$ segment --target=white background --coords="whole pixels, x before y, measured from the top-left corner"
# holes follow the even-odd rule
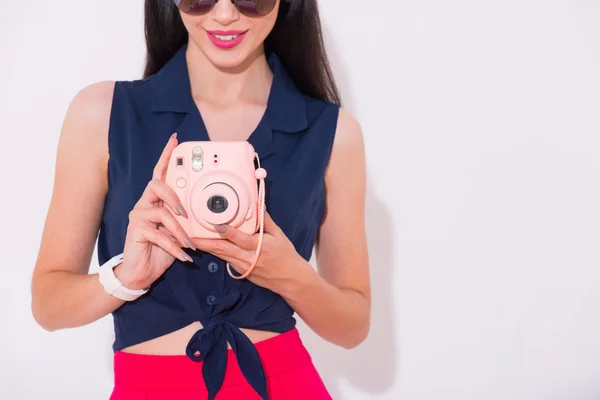
[[[354,351],[342,350],[322,341],[301,324],[303,337],[335,399],[446,399],[475,400],[600,399],[600,189],[600,3],[592,0],[408,1],[321,0],[322,17],[333,66],[348,109],[362,124],[368,155],[368,228],[373,289],[372,331],[368,340]],[[0,130],[2,134],[0,231],[2,258],[0,285],[0,399],[106,399],[112,387],[112,319],[108,317],[84,328],[49,333],[36,326],[30,312],[30,279],[51,194],[57,140],[66,108],[78,89],[98,80],[135,79],[141,75],[144,55],[142,0],[66,1],[0,1]]]

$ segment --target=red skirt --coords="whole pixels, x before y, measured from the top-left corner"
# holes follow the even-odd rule
[[[194,362],[184,355],[171,356],[134,354],[117,351],[114,356],[114,375],[115,385],[110,400],[198,400],[208,398],[208,392],[202,377],[202,361]],[[296,328],[274,337],[255,343],[256,348],[262,362],[267,379],[269,398],[273,400],[332,400],[302,341]],[[246,380],[241,371],[233,350],[229,349],[225,376],[223,384],[215,400],[260,400],[261,398]]]

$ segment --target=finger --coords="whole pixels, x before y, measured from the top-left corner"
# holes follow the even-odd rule
[[[182,244],[173,236],[171,234],[167,228],[162,225],[159,225],[158,228],[159,231],[165,234],[180,247],[187,247]]]
[[[154,169],[153,174],[153,179],[164,181],[169,161],[171,157],[172,151],[177,147],[178,143],[177,137],[177,133],[173,133],[169,139]]]
[[[229,241],[221,239],[209,239],[195,238],[191,240],[197,248],[221,258],[228,257],[235,258],[242,261],[248,257],[246,251],[235,244]]]
[[[237,245],[239,247],[245,250],[254,250],[257,248],[258,244],[257,238],[251,235],[245,233],[241,231],[234,227],[226,225],[216,225],[215,228],[222,238],[226,239]]]
[[[161,180],[152,179],[146,187],[140,199],[134,208],[146,208],[151,207],[160,202],[169,206],[177,214],[182,216],[187,219],[188,216],[178,196],[173,189]]]
[[[177,137],[177,133],[173,133],[167,142],[155,167],[153,173],[153,179],[155,179],[164,182],[166,176],[166,172],[168,168],[168,164],[172,154],[173,149],[177,147],[178,143]],[[158,199],[157,204],[160,208],[164,205],[164,201]],[[177,210],[181,215],[185,215],[185,211]]]
[[[156,229],[149,226],[143,227],[136,230],[136,236],[133,240],[139,243],[144,241],[152,243],[183,262],[193,262],[192,258],[183,250],[178,246],[165,234]]]
[[[196,248],[183,228],[170,212],[165,207],[153,207],[151,208],[146,208],[134,209],[130,214],[130,220],[137,224],[149,223],[154,225],[155,230],[158,225],[163,225],[166,230],[180,243],[195,250]]]

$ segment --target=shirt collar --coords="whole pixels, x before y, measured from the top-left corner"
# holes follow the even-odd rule
[[[308,127],[305,98],[295,85],[283,66],[277,54],[271,53],[266,57],[273,74],[273,80],[269,96],[265,115],[268,120],[271,129],[290,133],[300,132]],[[169,112],[188,113],[196,106],[191,95],[189,75],[186,58],[187,44],[182,46],[160,71],[151,78],[152,98],[152,110],[156,112]]]

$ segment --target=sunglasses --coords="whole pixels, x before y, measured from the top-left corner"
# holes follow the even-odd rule
[[[275,7],[277,0],[230,0],[241,14],[248,17],[263,17],[272,12]],[[204,15],[210,12],[218,0],[174,0],[177,7],[184,13],[195,16]]]

